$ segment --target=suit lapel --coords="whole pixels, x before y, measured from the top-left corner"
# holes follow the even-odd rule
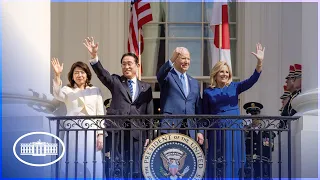
[[[191,94],[192,90],[191,86],[192,87],[191,85],[192,81],[192,80],[188,74],[187,76],[188,80],[189,92],[187,98],[189,98]]]
[[[132,101],[130,93],[130,90],[127,83],[127,79],[123,76],[121,76],[121,81],[124,88],[126,92],[126,96],[129,102],[133,102]]]
[[[174,72],[171,73],[173,77],[181,91],[181,92],[186,99],[185,93],[184,95],[182,84],[180,79],[174,69],[172,71]]]
[[[143,83],[139,80],[137,80],[138,87],[137,91],[139,91],[135,93],[137,93],[136,99],[133,101],[136,102],[139,97],[142,91],[143,93],[144,89],[145,88]]]

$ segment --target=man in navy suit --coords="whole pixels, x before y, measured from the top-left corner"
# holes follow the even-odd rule
[[[122,69],[122,75],[112,74],[112,76],[108,70],[104,69],[98,57],[98,43],[95,43],[93,37],[90,38],[86,38],[84,44],[91,56],[90,64],[100,81],[111,91],[112,99],[110,106],[107,110],[107,115],[153,115],[153,103],[152,90],[150,84],[137,79],[137,73],[140,65],[138,62],[138,57],[132,53],[124,53],[120,61]],[[139,141],[144,142],[144,147],[149,143],[150,132],[142,131],[142,133],[138,130],[132,130],[133,142],[133,150],[130,147],[130,131],[125,129],[123,139],[125,140],[121,142],[121,133],[116,131],[114,139],[118,145],[114,149],[116,154],[114,158],[117,159],[124,155],[124,173],[125,177],[129,177],[130,168],[130,164],[133,163],[133,167],[134,171],[140,171],[141,167],[139,168],[139,161],[142,155],[140,150],[142,146]],[[118,119],[114,122],[117,123],[120,127],[127,123],[129,129],[131,127],[148,127],[149,122],[143,119],[139,120],[138,119],[132,120],[121,120]],[[112,152],[112,133],[109,133],[105,141],[105,152]],[[108,161],[106,169],[107,179],[109,173],[108,169],[110,164],[110,158]],[[132,150],[134,162],[131,163],[130,150]],[[124,152],[118,153],[117,152],[121,151],[121,144],[124,144]],[[106,127],[114,127],[110,122]],[[120,164],[118,161],[115,166]],[[115,173],[113,171],[111,178]]]
[[[187,48],[181,47],[177,47],[174,51],[172,57],[164,64],[162,66],[157,74],[157,79],[160,85],[160,105],[161,113],[166,115],[171,114],[179,115],[188,114],[188,115],[201,114],[201,104],[200,89],[198,81],[186,73],[190,66],[190,54]],[[176,127],[180,128],[183,120],[181,119],[161,119],[161,126],[164,128],[168,128],[173,125]],[[195,130],[189,130],[189,136],[192,138],[197,140],[200,145],[203,144],[204,139],[202,133],[198,133],[196,134]],[[186,120],[187,127],[192,128],[196,128],[197,124],[190,119]],[[162,130],[162,133],[177,133],[177,131],[171,130]]]

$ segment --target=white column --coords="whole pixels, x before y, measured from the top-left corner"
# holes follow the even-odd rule
[[[301,44],[302,52],[302,93],[295,98],[292,102],[292,106],[297,112],[296,116],[301,116],[300,120],[293,123],[293,125],[295,136],[295,147],[296,151],[293,155],[296,163],[293,166],[296,178],[314,178],[318,177],[318,126],[318,114],[319,110],[318,105],[318,37],[318,25],[319,23],[317,14],[318,12],[318,7],[317,3],[302,3],[302,46]]]
[[[280,103],[279,97],[283,94],[282,93],[283,80],[287,74],[286,74],[289,69],[289,65],[285,65],[286,72],[281,70],[282,64],[283,61],[290,58],[280,56],[282,55],[282,23],[282,15],[283,17],[282,3],[249,2],[238,4],[239,15],[238,28],[239,33],[237,44],[239,61],[241,65],[239,69],[241,80],[248,78],[252,75],[256,67],[257,61],[255,57],[250,53],[256,50],[256,43],[260,42],[264,46],[266,47],[262,73],[257,83],[250,89],[240,95],[241,102],[240,106],[250,101],[254,101],[262,103],[264,107],[262,110],[261,114],[266,115],[279,115]],[[270,82],[275,85],[266,87],[266,84],[270,84]],[[241,110],[242,114],[246,114],[244,109],[242,107]],[[290,46],[291,50],[295,51],[295,49]]]
[[[262,110],[261,114],[266,115],[278,115],[278,111],[280,104],[279,98],[281,93],[280,77],[286,77],[281,75],[281,64],[282,36],[282,15],[283,11],[281,3],[245,2],[247,3],[239,3],[239,19],[238,23],[239,25],[238,46],[237,46],[239,53],[241,64],[240,70],[241,74],[241,81],[251,76],[256,66],[257,62],[256,58],[250,53],[255,51],[255,45],[259,42],[266,47],[265,59],[263,66],[263,70],[258,82],[251,88],[241,95],[241,108],[242,114],[246,114],[242,106],[246,102],[254,101],[262,103],[264,107]],[[278,143],[278,139],[276,137],[274,151],[272,154],[272,177],[276,179],[279,177],[279,172],[278,155],[280,147]],[[268,86],[266,89],[266,85],[271,83],[280,85]],[[282,168],[282,174],[286,173],[284,168]],[[283,155],[281,161],[285,162]]]
[[[3,49],[2,60],[3,70],[2,74],[3,86],[3,117],[46,114],[54,108],[51,103],[52,98],[49,96],[51,87],[50,74],[50,0],[44,0],[42,1],[3,1],[3,17],[2,21],[3,23]]]
[[[239,17],[238,30],[238,58],[242,65],[239,70],[242,70],[241,79],[245,79],[251,75],[256,63],[250,52],[255,50],[255,42],[261,42],[266,48],[265,59],[261,76],[258,82],[252,88],[241,95],[241,104],[251,101],[261,102],[264,106],[261,113],[264,115],[279,115],[280,102],[279,98],[283,93],[282,87],[285,83],[285,78],[289,72],[289,66],[296,63],[302,63],[303,69],[303,77],[306,77],[308,82],[302,81],[303,92],[307,92],[299,105],[299,111],[303,112],[307,111],[310,113],[317,114],[318,93],[317,92],[317,49],[317,13],[316,4],[303,3],[299,2],[289,3],[278,3],[239,3],[238,8]],[[299,155],[305,150],[301,147],[307,148],[310,144],[303,144],[308,142],[307,135],[302,136],[300,132],[310,133],[317,137],[314,131],[318,128],[315,120],[311,120],[308,126],[305,120],[307,117],[303,115],[303,122],[301,119],[292,124],[291,139],[291,148],[292,177],[300,177],[301,167],[309,167],[305,165],[300,167],[300,162],[309,159],[305,157],[310,152]],[[288,175],[288,133],[284,131],[281,135],[281,145],[278,144],[278,136],[276,139],[275,146],[275,150],[272,155],[273,167],[273,178],[279,178],[279,168],[279,152],[281,147],[281,176],[285,179]],[[295,126],[295,123],[304,123],[299,126]],[[306,168],[304,168],[305,174],[313,174],[307,172]],[[312,143],[317,144],[313,138]],[[316,7],[313,9],[307,9],[311,7]],[[242,107],[242,114],[246,114],[244,113]],[[308,74],[304,73],[308,70]],[[301,177],[309,177],[303,175]]]
[[[42,178],[50,176],[51,166],[44,167],[39,170],[35,171],[34,167],[28,166],[23,166],[26,168],[17,168],[22,164],[15,157],[12,152],[13,143],[21,136],[30,132],[41,131],[50,132],[49,120],[45,116],[50,115],[55,108],[52,101],[52,97],[50,94],[51,85],[50,70],[50,25],[51,21],[50,17],[50,0],[40,0],[12,1],[1,1],[2,15],[1,13],[2,33],[2,114],[2,124],[3,136],[6,137],[3,143],[3,147],[4,153],[9,155],[4,157],[4,161],[11,164],[3,168],[3,176],[9,178],[18,178],[22,177],[29,178]],[[50,162],[50,157],[43,157],[42,163],[46,162]]]

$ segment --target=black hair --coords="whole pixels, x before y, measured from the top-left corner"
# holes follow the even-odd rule
[[[124,54],[123,54],[121,59],[121,63],[122,65],[123,58],[127,56],[130,56],[134,58],[135,59],[135,63],[138,64],[139,63],[138,58],[134,53],[129,52]]]

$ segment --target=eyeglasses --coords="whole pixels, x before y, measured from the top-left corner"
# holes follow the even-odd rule
[[[122,63],[121,66],[123,68],[127,66],[127,64],[130,68],[131,67],[135,64],[137,63],[127,62],[129,63]]]

